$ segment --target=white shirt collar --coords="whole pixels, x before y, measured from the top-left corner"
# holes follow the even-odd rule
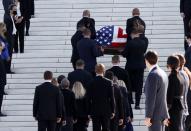
[[[51,84],[51,80],[44,80],[44,82],[50,82]]]
[[[149,73],[156,67],[158,66],[156,65],[154,65],[149,69]]]

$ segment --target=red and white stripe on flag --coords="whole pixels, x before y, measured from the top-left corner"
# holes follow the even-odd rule
[[[127,39],[128,35],[125,33],[123,32],[125,32],[122,28],[118,26],[114,26],[114,31],[113,29],[114,33],[113,31],[113,37],[111,46],[114,47],[125,47],[125,46],[127,43]]]

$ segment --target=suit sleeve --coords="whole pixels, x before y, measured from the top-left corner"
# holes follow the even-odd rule
[[[100,52],[102,51],[98,48],[97,48],[96,44],[95,40],[92,46],[92,50],[93,56],[97,57],[102,56],[103,56],[103,52]]]
[[[184,0],[180,0],[180,12],[183,13],[184,13]]]
[[[37,115],[39,104],[39,100],[38,87],[36,87],[34,96],[33,107],[33,117],[37,117]]]
[[[121,54],[123,57],[127,57],[128,56],[128,52],[129,48],[128,49],[129,45],[128,43],[125,48],[121,53]]]
[[[111,82],[108,84],[110,84],[109,87],[109,95],[111,108],[111,112],[114,113],[115,113],[115,108],[116,104],[115,103],[114,92],[114,88]]]
[[[119,105],[118,109],[119,107],[119,119],[123,119],[124,117],[124,110],[123,105],[124,107],[123,102],[122,94],[119,88],[119,96],[117,97],[119,97],[118,101]]]
[[[157,84],[159,84],[158,81],[157,76],[154,74],[150,74],[148,77],[148,81],[149,81],[146,87],[145,86],[146,93],[145,91],[146,95],[146,117],[148,118],[152,118],[153,116],[155,105],[156,100],[157,88]]]
[[[57,105],[56,103],[57,109],[56,107],[57,111],[57,118],[61,118],[62,116],[62,105],[61,96],[59,95],[61,95],[59,91],[59,89],[57,89],[56,100]]]

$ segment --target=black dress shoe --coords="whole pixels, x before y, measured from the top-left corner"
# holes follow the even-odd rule
[[[6,117],[8,115],[1,113],[0,112],[0,117]]]
[[[8,93],[4,92],[3,95],[8,95]]]
[[[15,72],[9,71],[8,70],[7,74],[15,74]]]
[[[136,111],[137,110],[140,110],[141,109],[140,106],[135,106]]]
[[[29,32],[26,32],[26,36],[29,36]]]

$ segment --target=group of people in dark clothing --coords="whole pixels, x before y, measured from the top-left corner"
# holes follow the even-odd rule
[[[13,53],[18,53],[18,45],[21,45],[20,46],[20,53],[24,53],[24,35],[25,25],[26,27],[26,35],[29,35],[30,20],[31,16],[34,16],[34,0],[2,0],[2,2],[4,9],[4,22],[0,22],[0,116],[7,116],[1,112],[1,108],[3,99],[3,95],[7,95],[4,90],[6,83],[6,74],[13,74],[15,73],[11,71],[11,64],[13,51],[15,52]],[[19,40],[19,44],[18,43]]]
[[[24,35],[29,36],[30,21],[31,17],[34,17],[34,0],[2,0],[2,2],[4,9],[4,21],[5,22],[1,23],[1,29],[0,42],[5,44],[4,45],[5,50],[2,51],[2,56],[5,56],[2,58],[5,62],[6,73],[12,74],[15,73],[11,71],[11,67],[12,55],[14,53],[18,53],[20,50],[20,53],[24,53]]]
[[[68,77],[62,76],[62,75],[57,78],[57,82],[53,81],[53,76],[52,72],[48,71],[45,72],[44,75],[45,82],[39,86],[36,87],[34,99],[33,110],[33,115],[38,121],[38,131],[44,131],[47,129],[51,131],[59,130],[66,131],[87,131],[90,120],[92,120],[93,124],[93,131],[101,131],[101,129],[105,131],[122,131],[126,123],[130,123],[133,119],[133,115],[131,106],[128,100],[128,93],[126,85],[123,80],[118,80],[117,75],[127,81],[125,70],[119,67],[110,69],[105,72],[105,66],[102,64],[97,64],[95,67],[96,78],[89,72],[85,70],[85,64],[83,60],[78,60],[76,63],[76,70],[68,74]],[[114,56],[111,61],[115,64],[119,63],[119,56]],[[115,70],[116,75],[110,70]]]

